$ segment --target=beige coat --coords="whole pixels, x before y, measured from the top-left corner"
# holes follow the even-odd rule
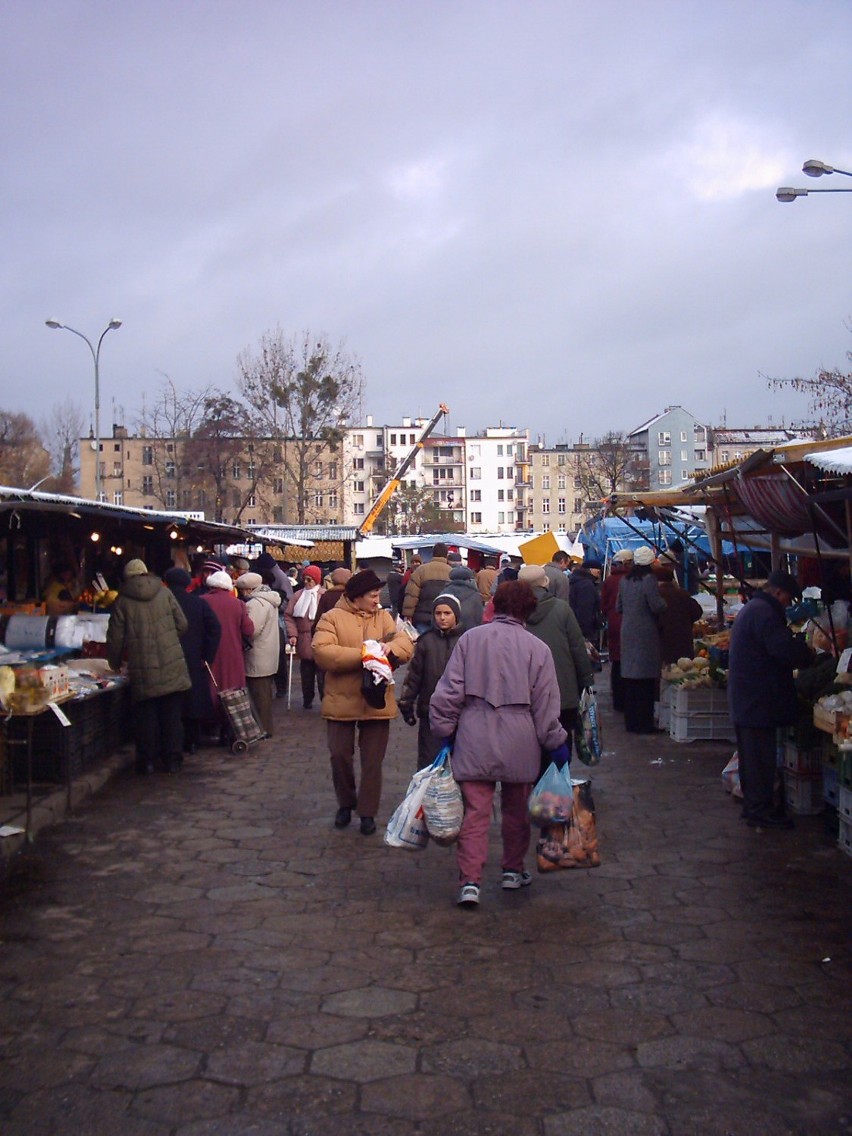
[[[326,673],[321,715],[327,719],[345,721],[395,718],[397,714],[394,686],[389,686],[384,707],[378,709],[368,705],[362,694],[362,644],[370,638],[385,643],[397,664],[407,662],[413,654],[413,644],[406,633],[397,631],[395,621],[388,611],[381,609],[371,614],[359,611],[344,594],[335,607],[321,615],[312,643],[315,662]]]

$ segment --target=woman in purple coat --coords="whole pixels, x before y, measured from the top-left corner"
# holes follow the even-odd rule
[[[221,628],[221,638],[211,668],[216,687],[220,690],[246,688],[246,676],[244,654],[244,640],[249,641],[253,638],[255,629],[244,603],[233,594],[233,582],[228,573],[223,570],[214,573],[208,577],[206,583],[208,590],[201,598],[211,606],[219,621]],[[220,724],[224,725],[226,720],[219,704],[218,694],[213,689],[213,700],[219,710]]]
[[[456,902],[463,907],[475,907],[479,902],[483,869],[487,854],[490,818],[497,781],[501,784],[502,840],[502,888],[512,890],[530,885],[533,877],[523,869],[531,832],[528,811],[528,797],[539,772],[542,749],[560,766],[569,760],[566,732],[559,722],[560,694],[552,654],[546,645],[526,630],[524,623],[536,606],[536,598],[528,583],[513,581],[500,584],[494,596],[494,621],[469,630],[460,638],[430,701],[430,724],[433,735],[446,738],[456,735],[451,764],[465,801],[465,815],[456,849],[461,888]]]

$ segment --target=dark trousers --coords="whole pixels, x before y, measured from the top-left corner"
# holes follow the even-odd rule
[[[422,770],[432,763],[448,740],[444,738],[439,738],[433,735],[430,728],[428,715],[419,718],[418,727],[418,754],[417,769]]]
[[[133,703],[133,709],[136,749],[136,768],[144,770],[147,766],[159,763],[167,769],[179,767],[183,758],[183,727],[181,714],[184,692],[177,692]]]
[[[317,668],[315,662],[311,659],[300,659],[300,673],[302,692],[303,706],[308,709],[312,704],[314,700],[315,690],[315,683]]]
[[[620,660],[612,660],[610,673],[611,677],[611,689],[613,710],[623,713],[624,707],[624,701],[623,680],[621,674],[621,665]]]
[[[382,766],[389,736],[390,720],[384,719],[354,721],[327,721],[327,732],[333,783],[339,807],[353,809],[361,816],[375,817],[379,809],[382,785]],[[361,772],[360,786],[356,787],[354,761],[356,726],[358,731]]]
[[[765,815],[773,811],[777,760],[776,751],[776,728],[755,728],[736,725],[736,731],[740,781],[743,794],[742,816],[747,817]]]
[[[624,725],[627,732],[642,734],[653,733],[655,729],[654,722],[654,706],[656,681],[652,679],[633,679],[621,678],[624,701]]]

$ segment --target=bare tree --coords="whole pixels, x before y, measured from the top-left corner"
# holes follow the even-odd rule
[[[596,504],[604,498],[627,489],[639,487],[642,476],[637,464],[637,456],[625,434],[619,431],[610,431],[602,437],[593,441],[588,448],[577,451],[577,478],[585,500],[589,504]]]
[[[837,437],[852,433],[852,372],[842,372],[839,368],[829,369],[820,368],[812,378],[798,377],[789,379],[765,378],[770,389],[790,388],[807,396],[809,413],[818,420],[828,437]],[[852,351],[847,351],[847,360],[852,361]]]
[[[280,329],[263,334],[256,354],[247,349],[238,358],[238,388],[250,410],[253,435],[269,438],[281,451],[281,469],[298,523],[305,523],[313,499],[331,480],[328,467],[342,461],[343,425],[360,405],[363,383],[360,363],[340,346],[333,348],[325,336],[314,336],[309,330],[288,341]]]
[[[151,468],[154,481],[154,496],[163,507],[189,508],[188,502],[197,481],[196,472],[187,461],[186,451],[188,442],[203,424],[206,406],[219,392],[210,384],[197,390],[179,391],[169,376],[164,374],[165,381],[150,404],[146,401],[136,421],[137,433],[152,440],[145,452],[144,461]]]
[[[19,488],[32,488],[44,481],[50,475],[50,455],[45,447],[32,419],[26,414],[0,411],[0,482],[9,486]]]
[[[51,491],[66,494],[73,493],[78,484],[80,469],[79,441],[84,428],[84,415],[79,405],[69,396],[52,406],[43,417],[40,424],[40,432],[50,457],[52,475],[46,484]]]

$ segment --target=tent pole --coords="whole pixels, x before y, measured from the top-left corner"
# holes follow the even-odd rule
[[[724,568],[722,556],[722,541],[718,519],[714,507],[708,507],[706,515],[708,539],[710,544],[711,554],[716,566],[716,608],[717,620],[720,628],[724,628]]]

